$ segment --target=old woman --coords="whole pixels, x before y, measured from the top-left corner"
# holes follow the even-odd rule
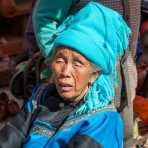
[[[58,148],[64,148],[68,147],[79,148],[98,148],[102,147],[107,148],[123,148],[123,134],[124,125],[121,116],[116,110],[114,103],[115,95],[115,89],[118,85],[116,68],[118,56],[122,56],[124,54],[124,50],[128,47],[128,41],[130,30],[121,16],[113,10],[94,2],[90,2],[76,14],[67,18],[62,25],[60,25],[57,32],[51,37],[50,37],[53,42],[52,48],[49,51],[48,62],[52,72],[52,84],[42,85],[34,89],[33,94],[26,105],[25,112],[36,113],[31,119],[31,123],[26,133],[28,134],[23,142],[23,146],[27,148],[32,147],[41,148],[45,147]]]

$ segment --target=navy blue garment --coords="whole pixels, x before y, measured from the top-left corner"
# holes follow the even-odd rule
[[[24,148],[33,148],[31,147],[40,148],[82,148],[86,147],[93,148],[101,148],[99,147],[108,148],[123,148],[123,122],[119,114],[115,110],[112,105],[110,105],[103,109],[99,110],[95,110],[85,114],[79,116],[75,116],[75,110],[83,101],[78,104],[74,104],[70,102],[66,102],[59,97],[56,92],[54,85],[48,85],[50,86],[43,87],[42,94],[40,94],[41,97],[37,100],[43,105],[40,110],[37,117],[33,122],[31,127],[30,132],[24,144]],[[31,111],[31,107],[33,100],[31,99],[37,99],[35,93],[39,94],[39,89],[37,88],[34,92],[27,107]]]

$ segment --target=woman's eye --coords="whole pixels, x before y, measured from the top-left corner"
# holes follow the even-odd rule
[[[65,60],[61,58],[57,58],[56,61],[56,63],[63,63],[64,61]]]
[[[74,66],[79,67],[81,67],[83,64],[81,62],[77,61],[75,61],[74,64]]]

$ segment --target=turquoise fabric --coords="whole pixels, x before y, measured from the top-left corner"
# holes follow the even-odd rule
[[[53,39],[52,35],[56,32],[59,25],[65,19],[68,14],[70,7],[75,4],[80,0],[37,0],[35,7],[34,7],[32,19],[33,19],[33,27],[35,34],[35,38],[36,36],[37,43],[41,51],[41,52],[45,58],[48,57],[50,51],[49,49],[51,48],[54,37]]]
[[[82,54],[93,63],[99,67],[103,71],[101,72],[105,74],[109,74],[114,70],[113,68],[118,54],[123,55],[124,51],[128,46],[128,43],[130,30],[123,19],[121,15],[120,15],[115,11],[95,2],[90,2],[87,6],[80,10],[76,15],[68,17],[64,22],[58,29],[57,33],[57,37],[54,42],[54,49],[56,46],[63,45],[68,46],[73,48]]]
[[[95,2],[91,2],[88,4],[76,14],[67,18],[57,29],[57,24],[55,24],[55,33],[51,34],[50,25],[53,26],[54,22],[44,16],[45,21],[40,22],[43,26],[39,33],[37,38],[46,39],[39,41],[43,43],[46,50],[46,57],[51,58],[53,53],[56,46],[63,45],[71,47],[75,50],[79,52],[83,55],[89,60],[96,65],[101,69],[101,75],[97,79],[92,85],[85,97],[85,103],[77,110],[77,114],[87,113],[88,112],[96,109],[105,107],[107,105],[112,102],[112,101],[115,96],[115,87],[117,86],[116,71],[116,63],[118,55],[122,56],[124,54],[124,50],[128,47],[128,42],[131,31],[120,14],[115,11],[100,4]],[[52,10],[48,9],[49,11],[49,15]]]
[[[51,130],[49,125],[49,128],[47,128],[48,120],[41,126],[40,123],[38,126],[34,123],[35,128],[36,126],[51,134],[51,136],[47,136],[36,131],[31,131],[29,136],[28,136],[24,145],[23,148],[60,148],[69,147],[65,144],[68,144],[71,139],[77,135],[85,135],[87,136],[94,141],[99,144],[104,148],[123,148],[123,123],[119,113],[109,111],[111,112],[98,112],[94,114],[90,115],[92,116],[81,117],[81,119],[75,119],[75,122],[69,126],[66,126],[66,128],[60,129],[54,134],[55,131]],[[81,138],[80,140],[81,146],[76,144],[72,147],[80,147],[82,148],[82,145],[87,146],[83,143],[87,143],[87,141],[81,141]],[[93,148],[92,144],[88,147]],[[64,127],[64,124],[68,125],[68,123],[69,122],[63,124]],[[72,122],[70,121],[69,121],[70,124]],[[61,144],[60,140],[61,141],[63,142]],[[109,138],[106,137],[110,136],[109,137]],[[62,144],[64,143],[65,145]]]
[[[72,48],[80,53],[84,56],[90,61],[96,65],[101,69],[101,75],[97,79],[92,85],[85,97],[85,103],[78,109],[77,113],[80,114],[85,113],[89,111],[104,107],[110,103],[115,96],[115,88],[117,84],[116,71],[116,64],[118,55],[122,56],[124,53],[124,49],[128,48],[129,36],[131,31],[123,19],[121,15],[120,15],[115,11],[100,4],[95,2],[91,2],[88,4],[76,14],[67,18],[62,25],[60,25],[58,29],[57,36],[53,44],[54,47],[51,51],[51,57],[54,51],[53,49],[60,45],[64,45]]]

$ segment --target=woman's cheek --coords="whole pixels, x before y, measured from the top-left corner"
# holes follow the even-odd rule
[[[74,78],[75,82],[75,86],[76,90],[80,90],[86,87],[87,87],[87,86],[89,79],[89,78],[86,73],[81,72],[77,72],[77,73]]]

